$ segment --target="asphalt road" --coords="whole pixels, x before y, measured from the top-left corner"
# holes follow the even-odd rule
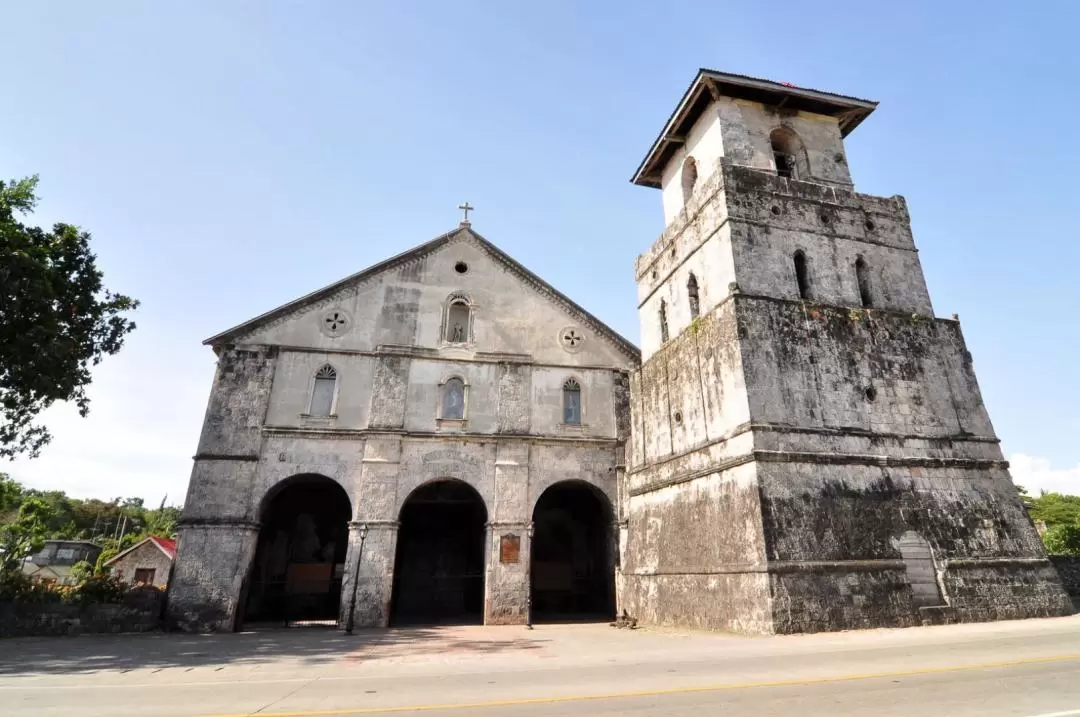
[[[876,715],[1080,717],[1080,617],[1050,620],[755,639],[710,634],[644,630],[628,631],[589,625],[518,628],[443,628],[366,632],[350,637],[327,631],[297,630],[214,636],[120,636],[0,641],[0,716],[12,717],[160,715],[164,717],[228,717],[257,714],[263,717],[400,714],[530,716],[553,715],[627,716],[742,715]]]

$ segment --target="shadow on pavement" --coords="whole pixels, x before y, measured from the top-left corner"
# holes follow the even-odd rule
[[[0,641],[0,676],[34,673],[75,674],[117,670],[122,671],[266,664],[288,660],[307,666],[348,662],[353,664],[381,660],[454,653],[461,655],[509,653],[540,649],[547,640],[521,637],[516,631],[501,636],[491,629],[430,627],[359,630],[352,637],[332,628],[261,629],[249,632],[207,635],[163,634],[92,635],[69,638],[17,638]]]

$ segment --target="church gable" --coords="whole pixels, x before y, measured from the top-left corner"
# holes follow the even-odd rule
[[[633,345],[467,227],[461,228],[212,338],[205,343],[215,346],[230,344],[263,344],[335,350],[368,351],[387,345],[453,350],[476,354],[513,354],[547,363],[570,365],[604,365],[628,368],[637,364],[639,353]]]

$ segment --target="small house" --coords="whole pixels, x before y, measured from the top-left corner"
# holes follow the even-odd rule
[[[150,536],[110,559],[105,564],[112,574],[127,583],[153,585],[163,588],[167,585],[172,565],[176,552],[176,541],[172,539]]]
[[[71,570],[75,564],[84,561],[95,564],[102,550],[101,546],[89,541],[77,540],[55,540],[46,540],[41,550],[30,557],[22,566],[23,573],[35,581],[58,583],[62,585],[72,583]]]

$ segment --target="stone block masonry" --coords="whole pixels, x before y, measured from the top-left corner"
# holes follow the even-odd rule
[[[1015,491],[985,407],[958,321],[934,319],[902,198],[869,197],[841,187],[794,181],[722,161],[638,267],[646,361],[631,377],[632,438],[627,483],[628,526],[623,556],[621,606],[642,622],[771,634],[1065,615],[1072,606]],[[701,316],[688,316],[683,307],[688,266],[705,291]],[[808,296],[800,296],[792,256],[803,251],[810,267]],[[872,294],[858,284],[854,266],[859,257],[872,267]],[[666,342],[654,327],[658,318],[672,321]],[[721,287],[705,283],[718,272],[726,275]]]

